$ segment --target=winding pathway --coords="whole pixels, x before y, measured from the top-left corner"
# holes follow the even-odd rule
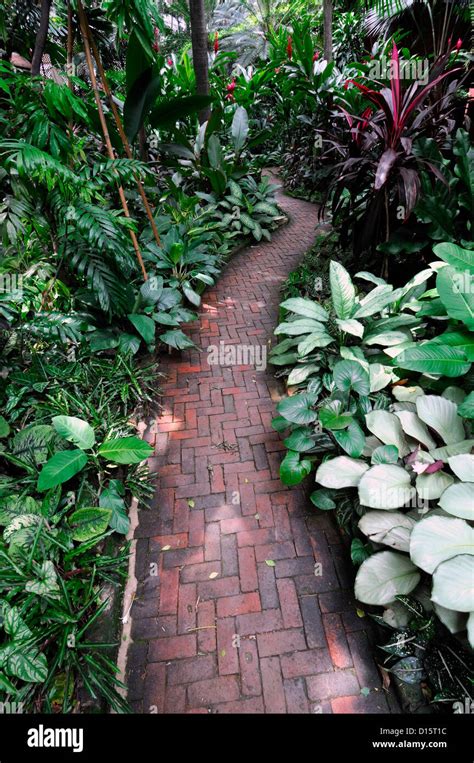
[[[351,594],[352,580],[342,542],[328,514],[312,512],[302,488],[286,489],[279,480],[279,465],[284,449],[280,436],[270,426],[281,391],[270,369],[257,371],[254,366],[208,365],[207,347],[220,344],[268,346],[278,319],[279,288],[313,241],[318,209],[314,205],[280,194],[279,201],[291,222],[273,235],[272,241],[244,249],[229,262],[216,286],[205,293],[198,328],[190,326],[188,332],[202,351],[192,350],[169,362],[163,392],[164,413],[146,435],[155,447],[155,457],[150,460],[158,484],[151,510],[139,512],[136,565],[137,596],[132,609],[132,641],[128,649],[127,696],[135,713],[227,712],[238,713],[382,713],[396,710],[389,695],[384,692],[369,643],[371,631],[368,617],[357,611]]]

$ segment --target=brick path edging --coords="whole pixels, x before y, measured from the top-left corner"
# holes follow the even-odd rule
[[[370,644],[371,628],[367,617],[358,617],[352,594],[353,583],[340,537],[328,515],[309,513],[303,488],[288,489],[279,481],[279,465],[284,447],[279,435],[270,427],[278,392],[271,370],[257,371],[254,367],[209,365],[206,350],[209,345],[265,345],[272,337],[278,314],[279,287],[313,241],[318,209],[312,204],[279,194],[279,202],[291,221],[267,242],[245,249],[228,263],[218,284],[204,294],[198,329],[192,324],[188,332],[203,352],[192,349],[169,361],[163,392],[164,413],[146,435],[156,449],[150,466],[157,474],[157,492],[150,511],[141,511],[135,532],[137,593],[133,608],[127,670],[128,699],[135,713],[212,713],[371,713],[398,712],[391,698],[383,689]]]

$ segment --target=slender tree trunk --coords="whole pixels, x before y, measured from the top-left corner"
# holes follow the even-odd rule
[[[51,4],[51,0],[42,0],[41,7],[41,14],[39,27],[36,37],[34,50],[32,59],[31,72],[32,75],[39,75],[43,55],[46,43],[49,24],[49,20]]]
[[[332,61],[333,57],[332,27],[333,25],[333,0],[323,0],[323,14],[324,36],[324,57],[328,62]]]
[[[208,56],[207,46],[208,38],[204,0],[189,0],[193,62],[196,78],[196,90],[199,95],[209,95]],[[199,113],[199,120],[201,124],[209,118],[211,110],[207,107]]]

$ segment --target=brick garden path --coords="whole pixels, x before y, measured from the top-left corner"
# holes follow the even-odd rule
[[[369,617],[359,617],[350,593],[352,585],[343,548],[329,516],[308,510],[308,501],[301,488],[286,489],[279,480],[279,465],[284,449],[279,435],[270,426],[280,391],[270,371],[258,371],[249,366],[208,366],[206,347],[220,343],[267,344],[277,322],[280,285],[313,241],[318,212],[314,205],[282,195],[278,198],[291,222],[273,235],[272,241],[245,249],[229,263],[217,284],[203,298],[199,329],[191,328],[189,334],[203,351],[186,351],[169,363],[163,391],[164,412],[147,438],[156,446],[150,467],[157,473],[158,489],[151,510],[140,512],[137,532],[137,597],[132,609],[132,641],[128,653],[128,699],[135,712],[298,713],[388,712],[389,706],[368,642]]]

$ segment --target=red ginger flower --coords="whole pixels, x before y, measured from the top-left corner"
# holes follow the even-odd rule
[[[462,39],[460,38],[458,38],[457,42],[455,47],[458,52],[461,49],[462,45]]]
[[[320,53],[318,51],[315,51],[313,55],[312,61],[314,62],[319,59]]]
[[[290,36],[288,36],[288,40],[286,49],[287,55],[290,60],[292,59],[292,37]]]
[[[216,30],[214,38],[214,50],[215,54],[217,54],[219,49],[219,44],[218,33]]]
[[[156,26],[154,29],[154,42],[152,47],[155,52],[159,52],[160,48],[159,40],[160,38],[159,30]]]

